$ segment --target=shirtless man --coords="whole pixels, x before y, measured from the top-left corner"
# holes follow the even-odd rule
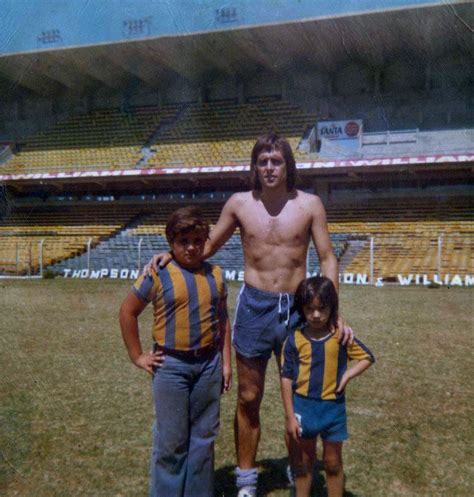
[[[333,251],[327,227],[325,210],[319,197],[295,189],[296,175],[296,163],[288,141],[272,133],[259,138],[252,151],[251,160],[252,191],[233,194],[226,203],[205,247],[204,258],[210,257],[227,241],[239,226],[245,262],[245,281],[238,298],[236,306],[233,335],[238,379],[238,398],[234,425],[236,450],[238,465],[236,469],[238,497],[252,497],[256,495],[257,474],[256,455],[261,431],[259,412],[264,391],[265,371],[273,350],[279,361],[282,344],[298,317],[292,311],[293,295],[298,285],[306,276],[306,257],[310,239],[314,242],[319,258],[322,274],[329,277],[338,288],[338,263]],[[162,253],[153,259],[153,263],[165,264],[169,258]],[[351,335],[352,331],[346,328],[346,334]]]

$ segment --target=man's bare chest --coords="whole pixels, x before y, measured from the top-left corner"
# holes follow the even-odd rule
[[[250,242],[254,243],[259,242],[267,244],[283,245],[296,243],[307,240],[310,231],[311,221],[310,216],[306,213],[299,211],[282,212],[276,216],[271,216],[267,212],[260,209],[246,211],[242,217],[241,222],[241,233],[245,242]]]

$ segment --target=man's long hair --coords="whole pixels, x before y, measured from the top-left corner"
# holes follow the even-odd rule
[[[297,174],[296,164],[290,144],[286,139],[273,132],[270,132],[259,137],[252,150],[250,167],[251,175],[250,179],[252,189],[258,191],[262,189],[257,170],[257,162],[259,155],[263,152],[270,152],[273,150],[278,150],[282,155],[285,161],[287,176],[287,191],[289,192],[293,190],[296,184]]]

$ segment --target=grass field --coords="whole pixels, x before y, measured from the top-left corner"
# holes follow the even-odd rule
[[[0,383],[0,494],[7,497],[143,497],[147,496],[150,432],[153,417],[149,377],[129,362],[122,344],[117,320],[118,308],[131,282],[109,281],[74,281],[57,279],[44,281],[0,282],[0,337],[2,373]],[[473,327],[472,314],[474,293],[470,289],[370,288],[345,286],[341,290],[343,316],[375,354],[377,362],[367,373],[350,384],[348,391],[349,428],[351,436],[344,449],[347,497],[433,496],[470,497],[474,494],[473,460]],[[260,466],[260,495],[288,496],[284,474],[286,463],[283,439],[283,415],[275,366],[272,361],[267,376],[266,393],[262,412],[263,430],[258,459]],[[217,495],[234,496],[232,470],[235,463],[232,424],[235,396],[235,387],[222,401],[221,429],[216,448]],[[151,311],[147,309],[141,321],[143,343],[150,344]],[[323,473],[315,469],[314,495],[325,496]],[[238,288],[231,287],[231,308]]]

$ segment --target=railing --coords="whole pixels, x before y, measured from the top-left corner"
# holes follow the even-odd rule
[[[0,248],[0,278],[42,278],[44,273],[43,259],[44,249],[44,238],[38,242],[16,242],[14,252],[15,258],[7,257],[1,257],[2,251]]]
[[[357,253],[344,267],[342,271],[346,276],[343,282],[350,283],[356,280],[365,284],[380,285],[387,283],[394,283],[402,285],[425,285],[434,284],[458,286],[470,286],[474,284],[473,271],[472,251],[474,243],[474,237],[473,233],[455,234],[424,235],[413,233],[412,235],[392,234],[367,236],[365,241],[360,240]]]
[[[474,234],[470,232],[464,233],[419,234],[409,233],[378,234],[361,236],[347,235],[342,253],[339,249],[341,283],[372,285],[379,286],[389,283],[404,285],[423,285],[436,284],[456,286],[474,286],[472,257],[474,241]],[[126,274],[128,279],[137,274],[153,252],[164,250],[166,242],[162,240],[163,245],[150,245],[149,239],[144,247],[145,238],[141,236],[132,243],[122,247],[110,248],[106,255],[98,253],[92,245],[92,239],[86,241],[82,255],[68,259],[64,262],[46,266],[45,261],[51,261],[52,247],[43,240],[32,242],[17,242],[13,250],[11,246],[8,252],[0,248],[0,277],[33,278],[40,278],[53,272],[66,277],[95,278],[112,277],[122,278],[121,274]],[[243,261],[237,236],[229,245],[224,247],[212,258],[213,262],[220,265],[224,271],[243,271]],[[319,265],[314,252],[307,260],[308,273],[319,272]],[[233,250],[239,250],[239,257],[235,257]]]

